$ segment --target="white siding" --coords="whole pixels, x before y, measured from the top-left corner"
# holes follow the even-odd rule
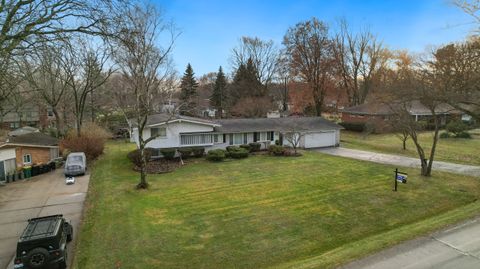
[[[328,147],[332,147],[336,145],[337,136],[336,135],[336,131],[332,131],[328,132],[316,132],[306,133],[304,137],[304,147],[307,148]]]
[[[158,137],[147,144],[147,147],[158,148],[162,148],[181,147],[180,134],[185,133],[196,133],[213,132],[213,126],[187,122],[175,122],[164,125],[157,125],[151,127],[166,127],[166,137]],[[151,134],[150,128],[145,128],[143,132],[143,138],[148,139]],[[135,128],[133,131],[133,139],[138,147],[138,129]]]

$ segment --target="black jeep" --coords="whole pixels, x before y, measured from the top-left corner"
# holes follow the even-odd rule
[[[72,241],[73,229],[72,225],[63,218],[63,215],[53,215],[49,216],[29,219],[28,224],[21,236],[17,244],[17,248],[16,257],[14,263],[14,269],[21,268],[25,269],[30,268],[34,269],[61,268],[63,269],[67,267],[67,242]]]

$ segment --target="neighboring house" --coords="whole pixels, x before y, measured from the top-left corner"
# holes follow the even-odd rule
[[[299,146],[303,148],[334,147],[339,145],[341,126],[320,117],[295,117],[273,118],[232,119],[210,120],[177,115],[175,116],[164,114],[151,115],[148,119],[147,125],[143,132],[143,138],[147,139],[153,135],[158,136],[157,138],[149,142],[146,146],[157,149],[200,146],[205,147],[207,151],[211,149],[220,148],[225,148],[230,145],[239,145],[254,142],[262,143],[263,147],[273,144],[277,141],[283,145],[289,145],[284,136],[287,133],[297,133],[301,134]],[[138,129],[134,127],[132,135],[133,141],[138,144]]]
[[[9,112],[4,115],[0,120],[0,128],[9,130],[13,130],[21,127],[28,126],[38,128],[42,128],[53,127],[55,121],[55,117],[52,111],[43,107],[36,105],[29,104],[25,104],[22,108],[18,109],[9,109],[7,108]]]
[[[389,120],[393,113],[391,107],[385,104],[377,103],[373,104],[369,103],[345,108],[342,111],[342,122],[351,123],[365,123],[369,122],[376,123],[381,123]],[[412,101],[408,109],[409,112],[416,121],[425,121],[430,122],[433,118],[430,110],[418,101]],[[448,104],[440,104],[436,109],[435,113],[440,116],[440,124],[443,125],[447,124],[452,119],[460,119],[462,113],[456,110]]]
[[[12,148],[15,152],[16,166],[19,167],[28,166],[36,164],[45,164],[59,157],[59,143],[58,139],[38,132],[12,137],[8,137],[6,142],[0,145],[0,150],[8,150],[11,157]]]

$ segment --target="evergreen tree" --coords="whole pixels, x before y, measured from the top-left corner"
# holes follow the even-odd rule
[[[210,100],[211,105],[216,109],[217,109],[217,116],[223,117],[223,112],[226,108],[227,104],[227,83],[225,75],[223,72],[221,65],[217,74],[217,75]]]
[[[235,104],[241,99],[249,97],[262,97],[265,95],[262,91],[262,85],[258,79],[256,75],[256,69],[253,63],[252,59],[249,58],[246,65],[240,64],[238,68],[235,73],[231,88],[232,88],[230,95],[232,99],[231,101],[233,106]]]
[[[195,79],[193,70],[190,64],[188,64],[185,72],[182,78],[180,87],[181,89],[180,99],[182,103],[180,110],[180,114],[193,116],[195,114],[194,111],[197,105],[196,101],[198,84]]]

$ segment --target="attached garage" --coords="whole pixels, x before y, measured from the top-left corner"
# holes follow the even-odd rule
[[[336,134],[339,131],[326,131],[322,132],[313,132],[305,133],[304,138],[304,148],[312,148],[331,147],[335,146],[339,143],[337,143]]]
[[[16,163],[15,158],[16,160],[15,149],[13,148],[8,148],[4,149],[0,149],[0,181],[5,181],[8,174],[15,172],[16,167]]]

